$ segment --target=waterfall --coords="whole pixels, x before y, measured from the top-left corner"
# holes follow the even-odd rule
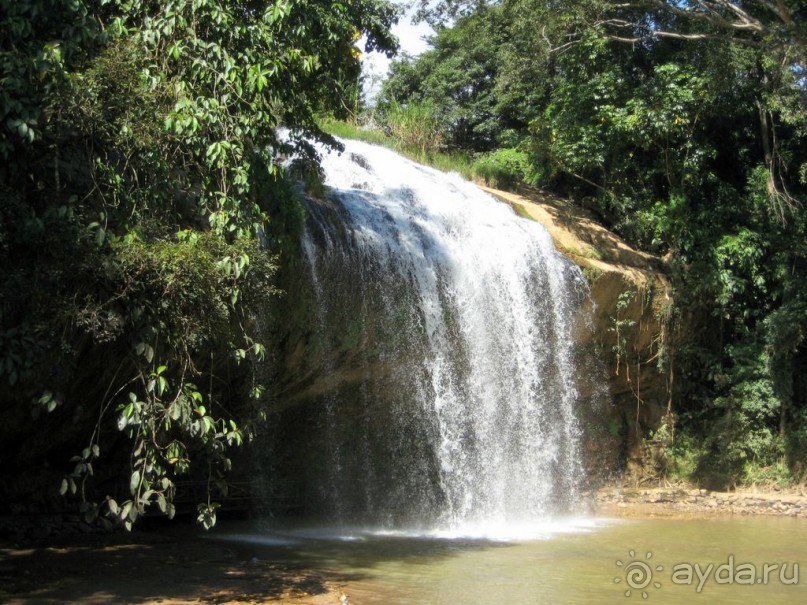
[[[573,507],[581,480],[578,378],[572,332],[587,286],[579,269],[557,252],[547,230],[458,176],[423,167],[389,150],[360,142],[344,141],[344,153],[321,151],[329,202],[309,202],[309,221],[301,242],[316,308],[309,348],[316,348],[324,387],[304,420],[310,439],[306,478],[317,490],[322,509],[338,520],[361,520],[391,525],[453,527],[494,523],[526,523]]]

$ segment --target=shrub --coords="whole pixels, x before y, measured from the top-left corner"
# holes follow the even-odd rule
[[[431,104],[410,102],[404,105],[392,103],[386,111],[384,122],[391,135],[403,148],[415,151],[423,155],[432,154],[438,151],[442,142],[442,138],[440,126],[435,109]]]
[[[520,183],[524,183],[532,185],[536,184],[541,180],[540,175],[533,168],[528,154],[515,148],[503,148],[482,156],[474,162],[472,169],[474,176],[482,180],[489,186],[505,189],[511,188]]]

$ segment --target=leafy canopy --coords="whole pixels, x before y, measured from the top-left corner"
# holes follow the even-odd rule
[[[0,454],[7,463],[42,455],[66,471],[61,491],[81,492],[88,520],[101,513],[128,526],[150,506],[172,516],[177,477],[195,472],[210,486],[226,489],[220,475],[232,465],[226,450],[248,436],[262,392],[259,365],[266,347],[261,341],[262,315],[276,291],[272,280],[277,257],[300,221],[300,209],[279,161],[292,149],[311,154],[305,136],[334,142],[317,127],[313,116],[322,109],[341,113],[361,71],[354,42],[365,35],[365,51],[393,52],[397,43],[389,31],[397,10],[385,0],[162,0],[0,0],[0,197],[0,372],[3,396],[17,419]],[[109,498],[101,509],[93,499],[94,466],[106,450],[130,469],[129,496],[121,503]],[[39,450],[20,453],[18,446],[37,429],[22,424],[29,409],[58,418],[62,425]],[[210,496],[199,508],[199,521],[208,526],[215,522],[216,507]],[[129,436],[130,452],[122,457],[115,432]],[[80,450],[70,464],[56,453]],[[292,131],[288,142],[277,137],[281,125]]]

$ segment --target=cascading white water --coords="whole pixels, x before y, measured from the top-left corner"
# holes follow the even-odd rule
[[[359,142],[344,141],[344,153],[322,151],[325,181],[338,218],[338,226],[314,207],[303,244],[319,309],[318,331],[334,330],[356,353],[345,363],[354,379],[351,388],[335,386],[323,399],[325,451],[322,464],[332,510],[395,523],[417,523],[451,527],[479,524],[518,524],[568,509],[575,499],[581,476],[577,377],[571,332],[586,286],[579,269],[556,252],[549,234],[540,224],[517,216],[512,209],[464,180],[414,163],[389,150]],[[322,335],[326,355],[339,356],[338,347]]]

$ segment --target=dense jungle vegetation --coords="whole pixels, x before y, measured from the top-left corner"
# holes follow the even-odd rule
[[[257,365],[264,357],[260,311],[276,293],[273,281],[277,255],[302,217],[290,180],[277,163],[293,151],[310,159],[312,151],[302,137],[332,141],[314,122],[316,111],[344,115],[347,99],[354,99],[361,67],[355,42],[364,35],[367,51],[393,52],[397,43],[389,32],[397,10],[384,0],[160,0],[1,0],[0,11],[0,397],[3,403],[0,458],[6,480],[44,490],[36,475],[45,467],[64,473],[60,491],[88,497],[82,506],[85,517],[130,525],[149,508],[173,516],[177,477],[201,479],[213,488],[231,464],[228,448],[247,439],[259,410],[245,402],[259,398],[264,388]],[[127,495],[98,504],[91,496],[104,493],[126,467],[130,469]],[[209,498],[199,508],[199,521],[208,527],[215,521],[216,506]],[[287,140],[277,136],[280,125],[291,131]]]
[[[673,321],[680,332],[652,355],[662,370],[675,376],[673,412],[662,432],[676,472],[711,486],[725,487],[743,483],[804,481],[807,459],[807,107],[807,5],[798,0],[637,0],[621,2],[590,0],[422,1],[420,15],[436,27],[431,50],[418,57],[397,59],[381,91],[374,117],[389,133],[404,132],[410,149],[459,153],[466,171],[497,186],[536,185],[572,198],[637,247],[663,256],[675,290],[676,307]]]
[[[383,0],[0,0],[0,381],[0,462],[6,475],[40,490],[36,468],[61,476],[61,491],[82,497],[85,516],[130,525],[149,508],[171,516],[178,478],[199,477],[213,490],[231,464],[230,447],[248,438],[261,411],[264,309],[277,294],[273,278],[278,260],[304,218],[281,160],[295,151],[308,165],[317,161],[305,139],[334,140],[318,126],[317,116],[354,117],[361,81],[356,41],[364,35],[364,51],[394,52],[395,7]],[[751,481],[801,482],[807,471],[807,72],[807,8],[800,0],[574,0],[422,1],[420,15],[437,27],[432,49],[420,57],[398,59],[370,114],[389,132],[426,155],[444,151],[466,159],[474,172],[495,185],[538,185],[576,200],[636,246],[663,256],[675,287],[675,321],[686,333],[656,352],[661,371],[675,371],[675,437],[669,445],[682,474],[720,487]],[[128,496],[97,502],[120,468],[129,468]],[[204,526],[214,524],[216,507],[210,497],[197,511]]]

